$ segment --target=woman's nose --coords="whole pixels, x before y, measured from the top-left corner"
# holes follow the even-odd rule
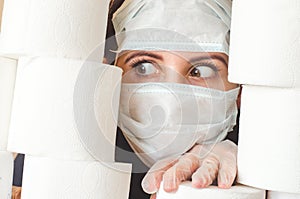
[[[188,83],[188,80],[186,78],[186,73],[185,75],[183,69],[184,67],[182,66],[169,66],[165,68],[164,77],[164,81],[167,82],[179,83],[186,84]]]

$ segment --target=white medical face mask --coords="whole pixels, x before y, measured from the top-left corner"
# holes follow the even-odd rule
[[[239,88],[228,91],[221,91],[198,86],[174,83],[144,83],[130,84],[122,83],[119,118],[118,124],[130,145],[140,158],[147,166],[151,166],[157,161],[168,157],[181,155],[190,149],[195,143],[208,144],[219,142],[225,138],[228,132],[232,130],[236,122],[237,109],[236,100],[239,92]]]

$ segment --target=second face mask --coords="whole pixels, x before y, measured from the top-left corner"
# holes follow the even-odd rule
[[[146,83],[130,84],[122,83],[119,119],[118,124],[129,143],[133,149],[144,163],[148,166],[152,165],[157,161],[172,156],[181,155],[190,149],[195,143],[208,144],[212,144],[220,141],[224,139],[229,131],[235,126],[237,111],[236,100],[239,92],[239,88],[228,91],[222,91],[196,86],[174,83]]]

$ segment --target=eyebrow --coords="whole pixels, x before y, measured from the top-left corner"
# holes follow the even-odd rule
[[[143,51],[139,51],[134,53],[133,53],[125,59],[125,64],[131,60],[132,59],[139,56],[146,56],[161,60],[163,60],[163,57],[157,54],[156,54],[149,52]]]
[[[220,61],[226,65],[227,67],[228,65],[228,64],[226,60],[224,59],[225,58],[219,55],[215,54],[213,55],[201,56],[192,58],[191,57],[190,62],[193,63],[197,61],[211,59],[216,59]]]

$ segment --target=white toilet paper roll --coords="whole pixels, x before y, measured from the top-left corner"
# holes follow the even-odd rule
[[[122,70],[117,67],[94,62],[87,62],[76,60],[48,58],[44,57],[35,58],[23,57],[19,59],[15,93],[8,145],[10,151],[40,156],[44,156],[60,158],[71,160],[91,160],[114,161],[115,142],[120,90],[120,83]]]
[[[42,1],[38,0],[22,0],[22,3],[18,0],[9,0],[4,3],[2,31],[3,46],[2,51],[8,55],[12,56],[25,55],[30,55],[39,56],[37,55],[56,56],[66,58],[83,59],[87,58],[93,61],[102,61],[104,48],[104,44],[109,3],[109,0],[46,0]]]
[[[85,198],[94,199],[128,199],[131,171],[131,164],[125,164],[115,163],[105,164],[94,161],[60,161],[48,158],[40,158],[27,155],[25,158],[23,179],[22,186],[22,199],[41,199],[39,198],[48,199],[81,199]]]
[[[10,119],[11,111],[11,107],[13,98],[13,94],[15,82],[16,73],[17,61],[12,59],[1,57],[0,58],[0,111],[0,151],[5,151],[7,148],[7,143],[9,128]]]
[[[7,56],[14,58],[18,58],[18,54],[24,54],[24,45],[27,32],[27,27],[30,4],[31,0],[24,0],[20,1],[16,0],[5,0],[2,15],[1,29],[0,42],[0,48],[1,54],[5,54]]]
[[[9,152],[4,151],[0,151],[0,193],[0,198],[3,199],[11,199],[12,186],[13,178],[13,166],[14,162],[12,154]]]
[[[300,87],[300,8],[300,0],[278,0],[274,1],[270,0],[239,0],[233,2],[233,8],[231,28],[230,60],[229,65],[229,80],[236,83],[257,85],[285,87]]]
[[[268,191],[267,198],[268,199],[298,199],[300,198],[300,194],[284,193],[284,192]]]
[[[247,185],[269,190],[296,193],[300,193],[300,127],[299,119],[300,117],[300,89],[289,89],[268,87],[250,86],[243,86],[241,106],[240,125],[238,151],[238,182]]]
[[[178,192],[169,193],[165,192],[162,187],[157,194],[157,199],[187,199],[185,198],[192,199],[246,199],[265,199],[265,190],[262,190],[254,188],[244,186],[240,185],[233,186],[229,189],[219,189],[218,187],[214,186],[210,186],[209,188],[197,189],[193,187],[192,186],[191,182],[185,182],[180,185],[178,190],[176,191]]]

